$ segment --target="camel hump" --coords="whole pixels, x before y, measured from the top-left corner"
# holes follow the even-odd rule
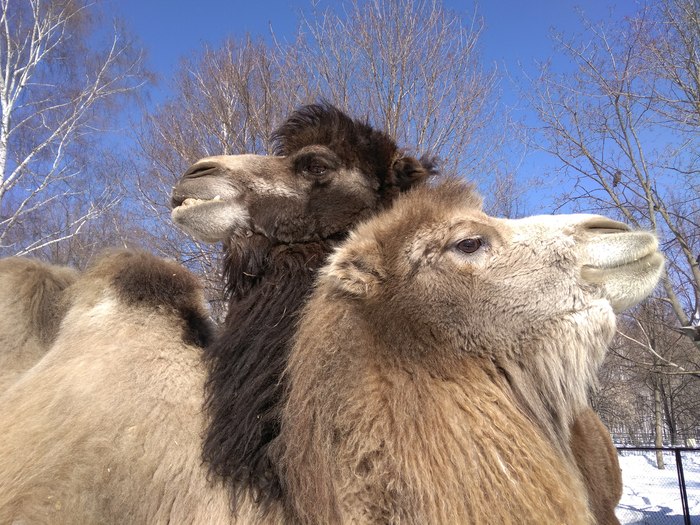
[[[128,307],[156,309],[160,312],[168,310],[176,313],[187,325],[185,340],[198,346],[205,346],[212,339],[214,330],[205,302],[202,284],[196,276],[177,262],[164,259],[139,250],[129,249],[117,249],[104,252],[87,271],[86,276],[106,280],[120,302]]]
[[[54,265],[37,260],[19,257],[10,257],[0,260],[0,284],[7,290],[13,291],[6,296],[8,300],[16,301],[23,306],[22,318],[26,320],[28,329],[40,340],[49,344],[53,339],[62,315],[63,304],[61,300],[61,293],[78,278],[79,274],[77,270],[69,267]]]

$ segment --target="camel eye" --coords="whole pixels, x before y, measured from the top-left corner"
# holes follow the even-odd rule
[[[456,248],[460,251],[467,254],[471,254],[477,251],[482,245],[482,240],[477,237],[475,238],[470,238],[459,241],[456,245]]]
[[[314,146],[308,148],[292,158],[294,172],[311,179],[316,179],[316,182],[320,183],[329,182],[325,180],[330,175],[344,163],[331,151],[324,147],[318,146]]]
[[[328,168],[325,164],[317,162],[313,162],[306,166],[305,171],[312,175],[316,176],[320,176],[325,174]]]

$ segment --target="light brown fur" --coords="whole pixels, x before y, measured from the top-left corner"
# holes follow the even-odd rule
[[[598,216],[578,216],[510,221],[489,218],[480,211],[480,200],[463,184],[448,181],[437,188],[417,189],[398,202],[392,210],[361,226],[330,260],[303,315],[287,370],[289,391],[276,450],[290,511],[303,523],[436,523],[563,524],[594,523],[585,488],[569,445],[571,421],[586,407],[586,396],[615,328],[615,313],[645,298],[657,281],[663,264],[654,237]],[[484,245],[468,255],[459,249],[459,241],[479,238]]]
[[[448,318],[433,318],[447,307],[461,312],[462,302],[451,302],[452,287],[422,279],[441,267],[439,241],[428,227],[412,233],[412,224],[435,224],[435,216],[478,206],[474,198],[447,185],[452,199],[413,198],[372,226],[365,226],[334,258],[302,325],[289,370],[291,389],[279,448],[287,508],[300,522],[371,522],[574,523],[588,521],[584,490],[566,445],[569,411],[582,404],[586,387],[613,324],[609,310],[596,303],[605,321],[601,334],[584,328],[579,339],[596,347],[590,360],[576,352],[552,371],[539,365],[558,365],[557,345],[544,342],[544,334],[518,319],[510,319],[505,332],[494,312],[473,301],[480,329],[467,340],[476,347],[454,348],[459,328]],[[201,290],[192,277],[176,265],[128,252],[105,257],[70,289],[71,306],[52,351],[0,399],[0,435],[0,522],[61,523],[222,523],[232,518],[224,488],[208,482],[198,456],[202,428],[201,393],[205,375],[198,356],[206,330],[197,327],[203,318]],[[563,412],[549,421],[528,374],[537,373],[539,379],[559,379],[569,366],[584,380],[567,385],[568,391],[547,390]],[[267,515],[249,499],[241,499],[236,517],[240,523],[281,522],[281,510],[273,506]],[[625,298],[615,297],[615,304],[629,305],[644,294],[624,287]],[[405,258],[418,265],[409,280],[400,270]],[[615,295],[617,289],[603,278],[593,289]],[[520,372],[511,366],[519,354],[528,356]],[[407,284],[430,284],[428,296]],[[512,306],[526,308],[533,298],[516,299]],[[492,341],[502,343],[497,353],[490,352]],[[540,361],[531,350],[551,356]],[[568,321],[554,324],[566,332]],[[396,251],[408,238],[416,241]]]
[[[63,291],[77,279],[78,272],[72,268],[52,265],[31,259],[16,257],[0,258],[0,393],[4,390],[43,356],[55,338],[61,320],[65,312],[65,303],[62,299]]]
[[[47,355],[0,397],[0,523],[160,524],[171,523],[222,524],[231,520],[228,496],[222,485],[209,482],[200,458],[201,436],[205,424],[201,409],[205,372],[200,359],[201,347],[211,335],[198,280],[178,265],[138,252],[118,251],[101,258],[68,290],[70,306],[54,345]],[[255,522],[255,506],[245,500],[238,511],[243,523]]]

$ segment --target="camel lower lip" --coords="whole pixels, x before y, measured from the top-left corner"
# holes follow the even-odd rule
[[[632,261],[622,262],[620,264],[601,266],[583,266],[582,271],[582,276],[587,280],[595,282],[600,281],[603,277],[612,273],[623,271],[628,272],[637,272],[654,271],[660,267],[663,263],[663,257],[660,252],[654,251],[638,259]]]
[[[612,264],[595,266],[589,265],[583,267],[588,269],[605,271],[606,270],[611,270],[637,265],[649,264],[653,263],[655,259],[657,259],[661,256],[659,252],[653,251],[642,257],[629,261],[621,261],[617,264],[613,263]]]

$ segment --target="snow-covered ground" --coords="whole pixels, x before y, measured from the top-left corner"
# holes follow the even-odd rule
[[[667,525],[682,525],[684,521],[675,458],[673,453],[664,452],[665,470],[656,469],[655,452],[639,452],[623,451],[620,459],[625,489],[616,513],[622,524]],[[681,452],[689,507],[692,525],[700,525],[700,451]]]

